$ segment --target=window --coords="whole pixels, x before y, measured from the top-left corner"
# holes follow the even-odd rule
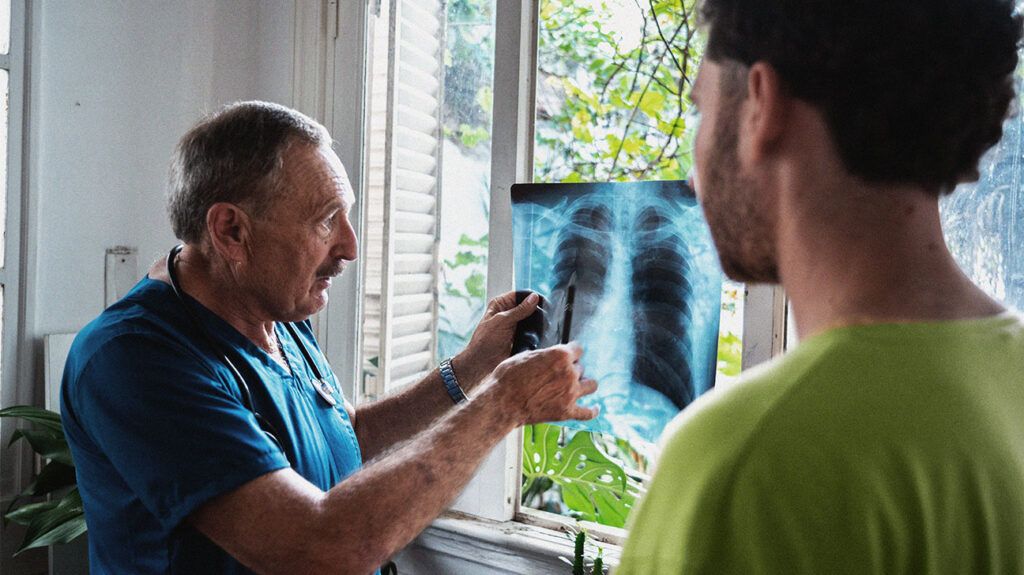
[[[366,74],[361,253],[362,294],[360,366],[356,396],[361,400],[376,398],[414,380],[465,345],[489,298],[512,288],[510,185],[517,181],[624,181],[685,178],[689,174],[692,131],[687,129],[690,84],[695,76],[700,53],[691,15],[678,16],[678,2],[540,0],[508,3],[491,0],[382,0],[370,3],[365,58]],[[772,345],[744,346],[753,337],[768,341],[783,331],[774,322],[777,293],[727,282],[723,294],[718,381],[735,377],[742,366],[767,358]],[[496,520],[510,520],[521,506],[523,434],[515,434],[498,447],[456,504],[456,509]],[[631,474],[641,480],[654,453],[653,446],[628,446],[610,436],[579,436],[601,452],[632,461]],[[563,513],[573,510],[540,482],[524,490],[525,497],[557,497]],[[590,513],[575,511],[578,518],[603,521],[593,504]],[[619,507],[609,525],[622,526],[628,513]],[[526,429],[528,439],[543,428]]]

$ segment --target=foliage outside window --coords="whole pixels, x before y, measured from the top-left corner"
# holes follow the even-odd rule
[[[699,63],[700,48],[695,33],[693,2],[689,0],[588,0],[542,0],[540,9],[535,180],[545,182],[672,180],[685,179],[691,168],[690,140],[693,131],[687,131],[688,93]]]

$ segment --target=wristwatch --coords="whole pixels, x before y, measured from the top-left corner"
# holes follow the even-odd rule
[[[446,390],[456,405],[469,399],[461,387],[457,379],[452,366],[451,358],[446,358],[441,363],[439,368],[440,374]]]

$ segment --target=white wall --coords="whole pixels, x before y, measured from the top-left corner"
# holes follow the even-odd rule
[[[104,300],[104,254],[107,247],[122,245],[138,246],[140,273],[174,243],[162,205],[169,157],[179,136],[201,116],[232,100],[258,98],[289,102],[291,91],[292,3],[284,0],[259,2],[244,0],[115,1],[51,0],[37,3],[38,33],[32,58],[35,92],[31,98],[30,196],[37,217],[27,242],[36,248],[34,268],[29,270],[29,295],[35,315],[28,323],[29,336],[79,329],[101,311]]]

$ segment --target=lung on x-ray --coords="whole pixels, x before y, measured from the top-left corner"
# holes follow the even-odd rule
[[[587,376],[599,381],[599,391],[581,403],[601,406],[601,414],[595,421],[566,424],[572,427],[611,433],[631,441],[655,442],[668,422],[682,409],[714,385],[722,276],[717,257],[695,195],[685,181],[582,184],[520,184],[512,187],[516,288],[539,292],[546,300],[538,348],[558,344],[565,336],[584,345],[583,365]]]

